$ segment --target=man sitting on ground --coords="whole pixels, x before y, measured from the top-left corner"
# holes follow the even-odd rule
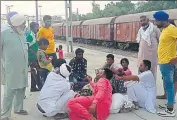
[[[146,109],[148,111],[152,113],[156,113],[155,105],[156,95],[156,85],[154,77],[151,71],[150,72],[151,66],[151,62],[148,60],[143,60],[139,67],[141,74],[137,75],[124,76],[120,77],[116,75],[115,76],[116,80],[125,80],[130,81],[130,80],[134,81],[138,81],[130,85],[126,85],[127,87],[127,93],[130,100],[134,102],[135,106],[139,106]]]
[[[75,51],[76,56],[77,57],[75,57],[70,61],[69,65],[71,66],[72,70],[72,72],[70,76],[70,81],[74,82],[75,86],[74,84],[74,91],[78,91],[76,90],[80,91],[83,87],[84,86],[89,83],[88,82],[88,81],[86,77],[87,77],[87,60],[84,58],[83,57],[84,50],[79,48]]]
[[[54,70],[48,74],[47,78],[44,85],[41,90],[40,95],[37,102],[37,107],[40,113],[45,116],[48,117],[52,117],[53,115],[55,119],[63,119],[67,117],[67,115],[66,113],[68,112],[67,105],[66,105],[68,100],[76,95],[76,93],[72,90],[71,89],[71,85],[68,80],[67,77],[69,77],[69,76],[71,72],[71,68],[67,65],[66,66],[66,61],[63,59],[58,59],[57,61],[56,59],[56,64],[54,66],[55,70]]]

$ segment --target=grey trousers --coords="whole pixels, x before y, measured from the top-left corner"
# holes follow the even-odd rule
[[[14,99],[14,112],[20,112],[20,110],[23,110],[23,102],[25,94],[25,92],[26,88],[14,89],[9,88],[6,86],[4,86],[4,95],[2,107],[1,118],[11,117],[12,105]]]

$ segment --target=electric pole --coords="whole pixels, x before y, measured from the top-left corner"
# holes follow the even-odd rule
[[[38,2],[39,1],[35,0],[35,4],[36,12],[36,21],[38,24]]]
[[[65,0],[65,10],[66,24],[66,37],[67,51],[68,55],[70,52],[73,56],[73,45],[72,30],[72,4],[71,0]],[[69,16],[68,14],[69,11]]]
[[[41,5],[37,7],[39,7],[39,9],[40,13],[39,11],[40,16],[39,14],[40,18],[40,24],[42,24],[42,19],[41,10],[42,6]]]
[[[77,21],[79,21],[79,11],[77,7]]]

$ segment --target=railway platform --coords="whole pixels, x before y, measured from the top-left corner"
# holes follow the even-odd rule
[[[30,93],[29,91],[30,91],[29,86],[26,91],[26,98],[24,101],[24,106],[25,110],[27,110],[29,114],[28,116],[21,116],[13,114],[12,117],[13,120],[53,120],[53,118],[46,118],[39,114],[36,107],[35,106],[37,98],[39,94],[39,92]],[[177,116],[172,118],[164,118],[159,116],[155,114],[148,113],[148,112],[142,109],[128,113],[125,113],[111,114],[107,120],[177,120]],[[84,57],[87,59],[88,63],[88,74],[94,77],[95,75],[95,69],[100,67],[105,63],[107,52],[102,52],[97,50],[85,48],[82,48],[85,50]],[[129,59],[130,63],[129,68],[132,70],[133,74],[137,74],[138,70],[136,63],[136,58],[131,57],[127,57]],[[158,68],[157,83],[157,94],[163,94],[163,89],[162,84],[161,75]],[[126,56],[115,54],[115,61],[118,65],[120,60],[120,59],[126,57]],[[157,100],[156,105],[157,110],[159,110],[157,106],[161,104],[165,104],[166,101],[164,100]],[[66,44],[65,46],[62,42],[61,44],[63,45],[63,51],[66,52]],[[177,115],[177,104],[175,105],[176,113]],[[77,47],[79,46],[74,46],[74,51]],[[29,85],[30,87],[30,75],[29,77]],[[3,96],[3,88],[2,90],[2,98]],[[70,120],[68,119],[63,119],[66,120]],[[58,47],[58,42],[57,45]],[[177,101],[177,96],[176,99]]]

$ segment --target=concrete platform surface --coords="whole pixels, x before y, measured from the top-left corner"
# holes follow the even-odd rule
[[[45,118],[39,114],[35,106],[36,100],[39,94],[39,92],[34,93],[30,93],[28,88],[26,91],[26,98],[24,101],[24,109],[28,111],[29,115],[28,116],[24,116],[14,115],[12,112],[12,119],[15,120],[53,120],[53,118]],[[107,120],[177,120],[177,116],[173,118],[167,118],[159,117],[158,115],[149,113],[143,109],[140,109],[140,110],[127,113],[111,114]],[[85,51],[84,56],[87,59],[88,63],[88,74],[94,77],[95,75],[94,73],[96,68],[98,68],[102,66],[105,62],[107,53],[106,52],[102,52],[95,50],[86,49],[84,48]],[[130,63],[129,67],[133,72],[133,74],[137,74],[138,68],[137,70],[136,59],[131,57],[126,57],[129,59]],[[157,87],[157,94],[163,94],[163,89],[162,84],[161,75],[158,68]],[[115,55],[115,61],[118,65],[119,63],[121,58],[122,58],[127,56]],[[164,100],[157,100],[157,102],[156,106],[157,106],[160,104],[164,104],[167,102]],[[66,47],[63,43],[63,47],[65,53],[66,51]],[[29,85],[30,87],[30,75],[29,77]],[[76,47],[78,46],[74,46],[74,49],[78,48]],[[2,98],[3,96],[3,88],[2,90]],[[177,109],[177,105],[175,105],[176,110]],[[157,110],[159,110],[158,107],[157,108]],[[64,120],[68,120],[70,119],[66,119]],[[177,96],[176,99],[177,101]],[[177,115],[177,110],[176,113]],[[58,47],[58,44],[57,45]]]

